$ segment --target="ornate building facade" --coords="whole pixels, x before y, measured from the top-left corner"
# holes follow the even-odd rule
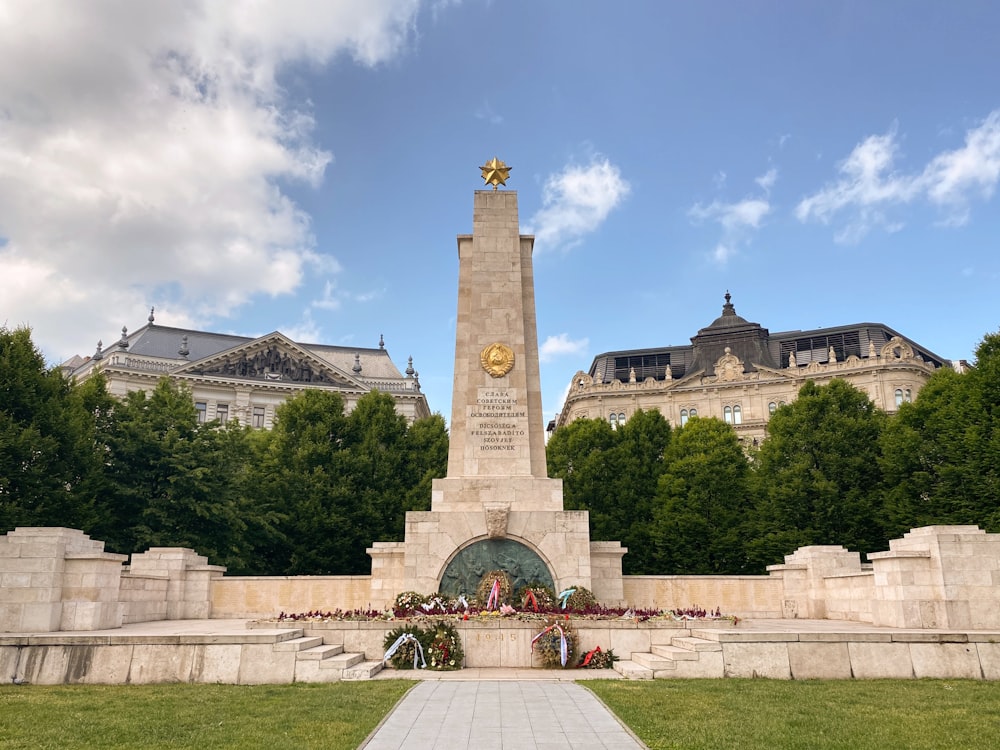
[[[377,348],[342,347],[295,342],[278,331],[256,338],[175,328],[156,324],[151,310],[147,325],[131,333],[124,327],[120,339],[106,350],[99,341],[95,354],[87,358],[75,356],[61,366],[67,375],[81,381],[99,371],[105,375],[110,393],[121,398],[130,391],[152,390],[163,375],[190,388],[200,422],[233,420],[254,428],[271,428],[276,407],[304,389],[321,389],[340,393],[348,413],[363,395],[375,389],[393,395],[397,411],[411,422],[431,414],[410,357],[406,370],[401,373],[390,357],[381,338]]]
[[[563,407],[553,427],[557,428],[579,418],[606,418],[614,426],[625,422],[635,411],[657,409],[676,427],[694,416],[717,417],[732,425],[742,440],[752,444],[765,438],[767,420],[781,406],[792,401],[807,379],[822,384],[838,377],[867,393],[877,407],[892,414],[903,402],[912,400],[936,369],[947,366],[959,369],[965,365],[945,360],[885,325],[871,323],[771,334],[768,330],[737,315],[727,291],[721,316],[696,334],[689,345],[604,353],[595,358],[589,372],[576,372]]]

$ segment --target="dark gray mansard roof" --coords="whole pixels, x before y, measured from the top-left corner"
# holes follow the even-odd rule
[[[779,369],[789,366],[789,353],[794,352],[797,364],[803,365],[813,361],[827,362],[831,345],[839,362],[852,355],[863,359],[868,357],[870,342],[878,352],[892,337],[899,337],[912,346],[916,355],[938,367],[949,365],[946,360],[882,323],[866,322],[828,328],[771,333],[766,329],[737,315],[728,291],[721,315],[708,326],[699,330],[688,345],[606,352],[595,357],[588,373],[604,383],[616,379],[627,382],[633,368],[638,382],[650,376],[660,381],[666,378],[666,367],[670,367],[672,378],[676,379],[702,371],[707,375],[714,375],[714,365],[727,349],[742,360],[747,371],[753,371],[761,367]]]

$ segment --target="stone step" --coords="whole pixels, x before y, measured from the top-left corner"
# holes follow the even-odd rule
[[[371,679],[376,674],[382,670],[383,666],[383,662],[379,661],[362,661],[350,667],[343,670],[342,680],[347,681],[351,681]],[[357,656],[361,657],[363,655],[359,654]]]
[[[364,660],[364,654],[360,653],[340,653],[320,661],[320,667],[327,669],[331,669],[348,670]]]
[[[696,661],[700,658],[698,652],[675,646],[659,645],[652,645],[650,651],[654,656],[658,656],[671,661]]]
[[[274,651],[301,651],[314,648],[322,645],[323,641],[322,637],[307,637],[303,636],[277,642],[272,647]]]
[[[710,652],[722,650],[722,645],[717,641],[712,641],[701,638],[686,636],[671,637],[671,645],[692,651],[699,652]]]
[[[321,645],[313,648],[302,650],[297,655],[297,659],[302,660],[325,660],[343,653],[343,646],[339,645]]]
[[[653,670],[647,668],[631,660],[618,660],[613,665],[614,670],[620,674],[626,679],[635,680],[653,680]]]
[[[677,661],[649,653],[633,652],[632,657],[632,661],[653,672],[663,671],[676,669]]]

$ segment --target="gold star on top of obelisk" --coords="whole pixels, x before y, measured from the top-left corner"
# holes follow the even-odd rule
[[[488,184],[492,184],[495,192],[498,188],[498,185],[504,185],[509,176],[511,169],[495,156],[494,158],[481,167],[483,180]]]

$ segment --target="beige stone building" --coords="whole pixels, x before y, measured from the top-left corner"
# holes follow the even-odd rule
[[[798,330],[772,334],[767,329],[738,315],[727,291],[721,316],[696,334],[689,345],[603,353],[595,358],[588,372],[579,371],[574,376],[563,408],[553,426],[557,428],[579,418],[606,418],[614,426],[625,422],[638,410],[658,409],[674,426],[683,425],[692,416],[715,417],[730,423],[745,442],[753,444],[764,438],[769,417],[781,406],[792,401],[807,379],[822,384],[839,377],[868,394],[877,407],[892,414],[905,401],[911,401],[938,367],[964,368],[964,363],[947,361],[881,323],[864,323],[804,331]]]
[[[130,391],[152,390],[163,375],[190,387],[200,422],[233,420],[254,428],[271,428],[276,407],[303,390],[319,389],[341,393],[348,413],[363,395],[376,389],[394,396],[397,411],[410,422],[431,415],[411,358],[403,374],[392,361],[381,337],[377,348],[342,347],[295,342],[278,332],[255,338],[156,325],[152,310],[146,325],[131,333],[124,327],[120,339],[106,350],[99,341],[95,354],[86,358],[75,356],[61,366],[66,374],[80,381],[102,371],[112,394],[122,398]]]

